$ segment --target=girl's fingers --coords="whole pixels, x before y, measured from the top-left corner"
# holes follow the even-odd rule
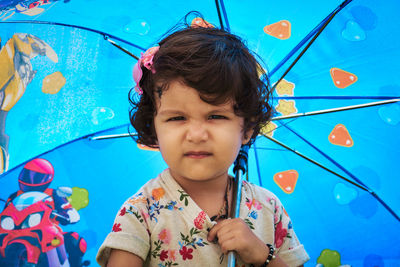
[[[219,242],[220,247],[223,253],[228,253],[230,251],[237,251],[238,249],[237,244],[238,246],[237,240],[233,237],[229,237],[231,238],[228,238],[223,241]]]
[[[230,231],[222,233],[222,231],[217,235],[218,239],[218,242],[220,245],[229,240],[236,239],[237,237],[234,232]]]
[[[210,231],[208,235],[208,241],[214,241],[217,236],[217,234],[220,230],[225,228],[225,226],[230,224],[232,220],[233,219],[227,219],[222,221],[221,221],[216,224]]]
[[[218,239],[218,243],[223,253],[227,253],[230,251],[236,251],[245,262],[251,262],[255,259],[257,263],[263,261],[268,249],[264,243],[254,234],[246,223],[241,219],[236,219],[229,219],[221,221],[214,226],[210,231],[208,236],[208,240],[211,241]]]
[[[239,218],[234,218],[236,219],[227,219],[220,222],[215,225],[210,231],[208,235],[208,241],[212,241],[217,237],[217,233],[219,233],[222,229],[225,231],[232,231],[236,230],[245,231],[250,231],[250,230],[247,225],[243,220]]]

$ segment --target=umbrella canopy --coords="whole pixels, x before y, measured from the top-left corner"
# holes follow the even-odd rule
[[[105,129],[128,123],[126,98],[127,90],[134,85],[130,73],[136,61],[113,46],[107,40],[115,42],[137,56],[153,44],[191,10],[196,10],[203,14],[207,20],[216,25],[220,24],[217,9],[214,1],[165,1],[161,2],[136,1],[134,5],[129,1],[39,1],[2,1],[2,12],[0,18],[4,23],[0,30],[3,45],[16,33],[29,33],[44,41],[54,52],[58,62],[48,61],[46,56],[33,57],[28,63],[33,66],[32,71],[37,71],[30,83],[26,83],[24,93],[8,113],[5,134],[9,136],[11,144],[7,148],[9,156],[9,169],[37,155],[76,138]],[[269,7],[268,17],[263,13],[262,2],[244,6],[237,0],[224,7],[222,1],[220,7],[222,23],[233,32],[239,34],[248,40],[250,46],[269,64],[264,67],[272,69],[322,20],[341,2],[334,0],[319,7],[319,12],[312,12],[312,2],[307,6],[299,5],[292,1],[293,8],[282,14],[280,4],[272,3]],[[263,30],[265,26],[286,19],[290,19],[296,30],[284,41],[266,34]],[[52,84],[59,80],[57,91],[44,93],[33,88],[43,88],[44,78],[54,72],[58,73],[46,79],[49,88]],[[35,113],[31,112],[33,98],[37,107],[43,107],[48,112],[39,112],[43,109],[37,108]],[[28,146],[21,140],[30,140]],[[255,16],[258,21],[252,21]],[[257,16],[251,15],[257,12]]]
[[[395,0],[386,1],[384,5],[369,1],[308,1],[304,4],[297,1],[254,1],[250,6],[238,1],[218,2],[217,7],[213,1],[165,1],[161,2],[135,1],[134,5],[129,1],[0,1],[1,19],[0,35],[2,42],[1,69],[3,100],[12,99],[2,105],[0,141],[3,151],[3,169],[10,168],[0,178],[1,198],[6,199],[18,189],[18,179],[25,162],[35,157],[46,158],[55,169],[51,189],[66,186],[74,190],[68,201],[80,212],[79,223],[63,226],[63,231],[76,231],[87,241],[87,251],[84,258],[93,261],[98,247],[110,229],[116,211],[124,200],[132,194],[148,179],[156,176],[166,166],[158,152],[139,147],[129,138],[98,140],[98,136],[125,133],[127,129],[128,111],[127,93],[133,85],[131,70],[136,61],[125,50],[137,55],[155,43],[161,35],[173,26],[190,10],[199,10],[210,23],[221,25],[246,39],[251,49],[261,56],[275,86],[276,117],[249,151],[249,181],[265,186],[278,195],[294,222],[296,232],[312,258],[305,266],[337,266],[347,264],[354,266],[399,266],[400,254],[396,239],[400,232],[400,202],[396,190],[400,180],[393,162],[399,158],[400,106],[395,103],[382,105],[383,101],[399,98],[400,79],[396,73],[400,64],[398,32],[395,18],[399,5]],[[23,85],[11,87],[12,83]]]

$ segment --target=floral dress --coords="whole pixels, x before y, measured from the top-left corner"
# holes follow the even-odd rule
[[[209,217],[190,197],[179,185],[170,174],[168,168],[155,179],[149,181],[133,196],[124,203],[116,217],[112,229],[98,251],[97,260],[101,266],[105,266],[113,248],[128,251],[144,259],[144,266],[162,267],[167,266],[227,266],[227,258],[222,252],[217,243],[207,241],[208,231],[216,224]],[[244,182],[242,189],[242,196],[240,212],[240,216],[263,242],[273,244],[276,248],[276,253],[290,266],[298,266],[304,264],[309,258],[303,246],[299,242],[295,234],[289,217],[277,197],[267,190],[252,184]],[[242,262],[239,258],[236,262],[237,266],[251,266]]]

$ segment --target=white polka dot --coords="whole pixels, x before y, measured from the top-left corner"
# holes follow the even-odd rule
[[[285,188],[287,190],[285,191],[290,191],[292,188],[289,186]]]

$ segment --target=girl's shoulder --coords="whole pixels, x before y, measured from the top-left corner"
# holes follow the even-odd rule
[[[274,193],[267,189],[258,185],[245,181],[243,181],[243,191],[245,194],[249,194],[253,196],[254,197],[263,197],[276,198],[277,200],[277,196]]]
[[[256,201],[267,206],[274,206],[279,205],[277,206],[282,206],[282,204],[278,197],[272,192],[269,190],[263,187],[254,184],[249,182],[244,181],[243,186],[242,193],[247,201],[248,200]]]
[[[152,198],[158,191],[162,191],[162,183],[160,179],[160,175],[156,176],[158,177],[149,180],[143,185],[131,196],[124,202],[125,206],[126,204],[133,205],[142,203],[146,203],[148,198]]]
[[[173,192],[180,188],[176,184],[176,183],[170,175],[169,170],[167,169],[162,172],[155,178],[149,180],[133,195],[126,200],[124,204],[128,204],[130,205],[143,203],[148,205],[148,203],[161,201],[169,199],[173,197]]]

